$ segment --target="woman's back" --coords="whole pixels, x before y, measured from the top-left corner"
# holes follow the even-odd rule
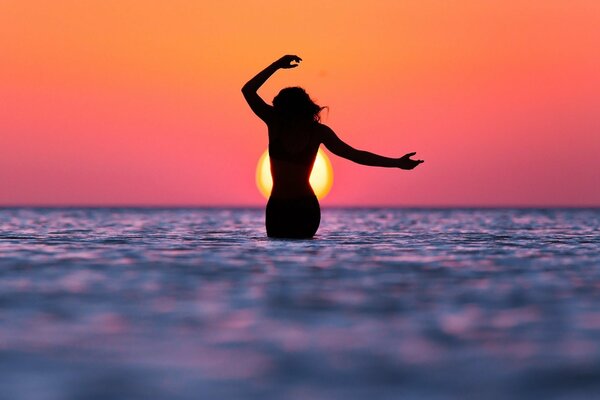
[[[320,143],[319,136],[319,122],[293,122],[277,120],[269,125],[269,153],[273,183],[272,196],[279,198],[289,198],[309,196],[313,194],[309,179]]]

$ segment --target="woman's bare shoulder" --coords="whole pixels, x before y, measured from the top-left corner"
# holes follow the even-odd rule
[[[323,139],[332,135],[332,134],[335,135],[335,133],[330,127],[325,124],[318,122],[315,125],[315,130],[318,134],[321,139]]]

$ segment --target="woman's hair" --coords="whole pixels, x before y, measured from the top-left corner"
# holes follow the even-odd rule
[[[286,120],[306,120],[320,122],[320,113],[325,107],[321,107],[312,100],[303,88],[299,87],[289,87],[281,90],[277,96],[273,100],[273,106],[276,113]]]

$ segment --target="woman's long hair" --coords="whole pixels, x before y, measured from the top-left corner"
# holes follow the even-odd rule
[[[281,90],[277,96],[273,100],[273,106],[275,111],[283,120],[290,121],[301,121],[320,122],[320,113],[325,107],[321,107],[313,101],[303,88],[299,87],[289,87]]]

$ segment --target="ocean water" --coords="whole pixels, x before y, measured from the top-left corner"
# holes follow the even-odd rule
[[[271,240],[265,236],[261,209],[46,209],[0,208],[0,399],[92,399],[360,399],[529,398],[586,399],[600,396],[600,209],[323,209],[322,225],[314,241]]]

